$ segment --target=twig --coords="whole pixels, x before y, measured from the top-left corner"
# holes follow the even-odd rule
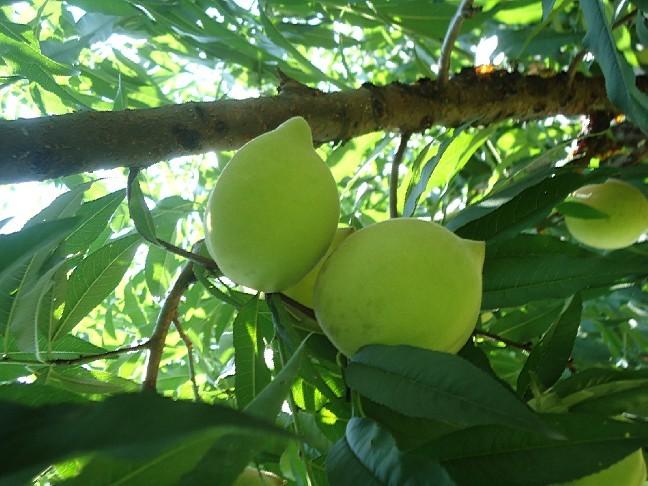
[[[401,138],[399,146],[393,160],[391,169],[390,180],[389,207],[391,218],[398,218],[398,212],[397,199],[399,176],[399,168],[403,158],[411,133],[407,132],[401,133]]]
[[[441,50],[441,55],[439,63],[439,70],[437,80],[438,88],[443,88],[449,80],[449,71],[452,51],[462,25],[465,19],[469,17],[474,13],[473,4],[473,0],[462,0],[450,23],[443,42]]]
[[[211,259],[184,249],[183,249],[163,240],[156,238],[157,244],[167,250],[173,253],[188,259],[205,267],[212,270],[217,270],[218,268],[215,262]]]
[[[142,386],[143,390],[155,391],[160,364],[166,338],[170,326],[173,320],[177,318],[178,308],[182,296],[187,289],[196,279],[193,270],[193,262],[187,262],[181,272],[166,298],[162,307],[156,323],[155,329],[150,339],[150,348],[145,379]]]
[[[528,352],[531,351],[532,347],[531,343],[521,343],[514,341],[508,339],[490,332],[481,330],[476,330],[473,334],[485,337],[491,340],[500,342],[505,344],[510,347]]]
[[[570,63],[567,70],[567,91],[571,90],[575,77],[578,67],[588,51],[588,50],[584,48],[579,50]],[[633,9],[633,10],[613,23],[611,28],[613,30],[625,24],[633,19],[637,13],[637,9]]]
[[[194,401],[198,402],[202,400],[200,400],[199,390],[196,381],[196,377],[194,361],[193,356],[193,344],[189,336],[185,333],[180,324],[178,319],[176,317],[173,321],[174,326],[185,345],[187,350],[189,369],[190,378],[194,395]]]
[[[4,363],[30,365],[68,365],[83,364],[102,359],[108,359],[116,357],[122,354],[130,353],[150,348],[150,341],[147,341],[140,344],[121,348],[101,353],[85,355],[81,355],[75,358],[66,358],[45,360],[41,361],[33,360],[27,360],[13,359],[6,354],[0,357],[0,363]]]

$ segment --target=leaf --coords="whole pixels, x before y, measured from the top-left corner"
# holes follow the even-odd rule
[[[617,49],[605,12],[605,8],[600,0],[580,1],[579,3],[588,31],[584,41],[588,48],[594,55],[604,74],[607,94],[609,99],[633,121],[644,133],[648,133],[648,96],[637,89],[635,76],[631,67]]]
[[[16,296],[14,300],[12,317],[6,338],[16,342],[18,350],[23,351],[33,352],[40,361],[41,339],[49,345],[49,329],[42,330],[39,325],[39,318],[41,314],[41,306],[47,305],[46,296],[53,284],[53,277],[64,262],[60,262],[45,273],[25,291]]]
[[[530,235],[520,235],[515,238],[487,246],[484,268],[484,276],[482,309],[488,309],[521,305],[532,301],[553,298],[565,298],[587,288],[605,286],[633,276],[640,276],[648,274],[648,261],[639,251],[623,250],[612,252],[604,255],[585,250],[575,245],[548,236]]]
[[[195,468],[183,478],[185,484],[204,484],[208,482],[215,484],[231,484],[252,460],[254,456],[260,449],[260,443],[253,437],[242,437],[238,439],[238,447],[233,446],[231,437],[224,437],[217,440],[210,448]],[[296,378],[302,361],[304,357],[304,341],[277,375],[247,406],[244,411],[250,415],[273,422],[279,413],[292,385]],[[241,450],[244,443],[246,453]]]
[[[71,234],[65,239],[65,248],[70,253],[75,253],[84,250],[93,242],[98,238],[108,225],[110,219],[119,205],[123,200],[125,196],[125,190],[121,189],[94,200],[86,202],[82,205],[77,213],[77,217],[80,217],[80,222]]]
[[[334,445],[329,454],[326,466],[329,483],[337,486],[412,485],[428,485],[451,486],[455,484],[437,461],[423,459],[414,455],[399,451],[392,436],[373,421],[362,418],[352,418],[347,425],[345,436]]]
[[[32,408],[8,402],[0,402],[0,477],[6,478],[12,474],[33,467],[42,467],[71,456],[94,451],[119,451],[123,453],[134,452],[144,456],[149,449],[156,453],[160,443],[181,443],[193,434],[210,430],[218,434],[232,433],[257,435],[257,440],[287,437],[288,434],[275,427],[231,409],[218,405],[208,405],[166,399],[153,394],[130,394],[113,396],[103,401],[84,404],[67,404]],[[22,450],[25,454],[15,455],[15,450]]]
[[[542,0],[543,18],[543,20],[546,20],[550,14],[554,6],[556,0]]]
[[[316,80],[330,83],[342,89],[347,87],[344,82],[330,77],[315,66],[297,49],[292,45],[274,25],[271,21],[263,8],[259,8],[259,12],[261,23],[266,34],[271,41],[283,50],[293,59],[298,62],[301,66],[310,76]]]
[[[519,396],[524,396],[533,382],[545,389],[553,385],[561,376],[571,355],[574,344],[581,320],[582,308],[582,299],[578,294],[570,299],[560,316],[541,338],[530,353],[518,378],[517,391]]]
[[[50,369],[44,370],[40,376],[43,383],[76,393],[96,395],[135,392],[140,389],[140,385],[130,380],[117,376],[105,371],[93,370],[88,370],[82,367],[73,367]]]
[[[198,435],[185,440],[179,441],[170,447],[166,447],[158,453],[144,459],[129,457],[113,456],[106,454],[95,455],[83,469],[80,475],[62,483],[65,486],[86,486],[90,483],[94,486],[112,486],[118,484],[122,486],[139,486],[143,484],[154,484],[158,486],[176,486],[184,474],[192,470],[214,441],[214,434],[207,433]]]
[[[641,43],[648,46],[648,21],[645,14],[646,10],[638,10],[635,23],[637,35]],[[646,7],[648,8],[648,4]]]
[[[412,184],[408,189],[403,211],[403,217],[410,217],[414,215],[419,200],[427,188],[430,180],[437,166],[440,162],[444,154],[449,148],[455,138],[459,136],[466,127],[465,125],[454,130],[453,136],[445,139],[440,145],[435,155],[426,162],[422,170],[418,181]],[[427,146],[421,153],[421,155],[427,153]]]
[[[155,225],[150,211],[147,205],[139,184],[138,177],[139,169],[131,169],[128,178],[128,205],[131,218],[138,233],[146,240],[157,245],[157,239]]]
[[[238,407],[245,408],[264,387],[270,383],[271,375],[265,363],[265,348],[264,337],[271,333],[272,325],[267,316],[263,315],[260,308],[262,304],[257,295],[244,305],[239,311],[233,323],[233,339],[235,351],[235,364],[236,368],[235,383],[235,389]]]
[[[44,222],[25,228],[18,232],[0,235],[0,281],[4,280],[18,267],[23,264],[37,252],[63,239],[75,226],[80,221],[76,218],[66,218],[57,220]]]
[[[460,170],[461,171],[472,156],[488,139],[493,134],[497,127],[496,125],[492,125],[487,128],[470,132],[466,131],[456,131],[450,144],[442,154],[432,173],[427,185],[426,191],[436,188],[441,188],[446,186]]]
[[[308,338],[306,338],[300,345],[295,352],[273,380],[259,393],[254,398],[244,409],[245,412],[257,417],[272,420],[276,417],[288,395],[293,384],[298,375],[301,364],[304,357],[304,348]]]
[[[538,431],[546,430],[536,415],[509,390],[492,377],[459,356],[407,346],[372,345],[364,347],[350,359],[345,375],[348,386],[374,402],[385,405],[405,415],[447,422],[453,425],[469,426],[484,424],[500,424]]]
[[[556,210],[564,216],[569,216],[582,219],[605,219],[609,217],[609,215],[589,205],[574,201],[566,201],[556,206]]]
[[[80,395],[51,386],[38,383],[24,384],[13,383],[0,386],[0,401],[12,402],[33,407],[74,402],[85,402],[88,400]]]
[[[644,370],[625,370],[590,368],[563,380],[556,384],[552,389],[530,401],[530,405],[537,410],[545,412],[560,413],[571,411],[582,413],[595,413],[607,416],[612,416],[624,413],[629,413],[641,416],[648,415],[647,407],[648,373]]]
[[[536,304],[532,303],[527,304],[524,308],[515,309],[506,313],[503,317],[498,317],[493,324],[488,323],[488,330],[494,334],[515,341],[525,343],[535,339],[543,334],[555,320],[559,317],[564,306],[564,303],[556,304],[551,301],[548,303],[541,302]]]
[[[415,451],[425,457],[437,457],[458,484],[477,484],[487,486],[521,486],[563,483],[592,473],[613,464],[641,447],[648,438],[648,426],[643,424],[620,422],[597,416],[571,414],[546,416],[545,420],[552,428],[560,432],[567,440],[554,440],[541,435],[499,426],[482,426],[453,432]]]
[[[133,235],[114,240],[87,257],[77,266],[70,276],[63,313],[54,331],[53,340],[70,331],[93,309],[103,301],[115,288],[121,280],[132,261],[133,256],[142,239],[138,235]]]
[[[456,233],[463,238],[480,240],[499,241],[515,235],[521,231],[534,225],[539,222],[551,212],[552,208],[566,197],[570,193],[584,184],[584,178],[580,174],[570,173],[564,173],[546,179],[526,189],[512,199],[488,214],[456,229]]]

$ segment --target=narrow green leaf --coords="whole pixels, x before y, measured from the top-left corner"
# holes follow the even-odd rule
[[[238,440],[238,447],[233,446],[231,437],[224,437],[217,440],[207,452],[197,466],[184,478],[185,484],[202,484],[208,482],[216,484],[231,484],[251,461],[261,448],[262,444],[252,437],[242,437]],[[253,416],[273,422],[279,413],[283,404],[298,373],[304,356],[304,341],[277,375],[246,407],[243,411]]]
[[[10,273],[23,264],[37,252],[52,245],[63,239],[75,226],[80,221],[76,218],[65,218],[52,221],[43,222],[23,229],[18,232],[0,235],[0,281],[6,279]]]
[[[637,35],[641,43],[648,46],[648,20],[646,17],[646,10],[638,10],[635,23]]]
[[[543,20],[546,20],[548,16],[549,16],[554,6],[556,0],[542,0],[543,18]]]
[[[75,253],[84,250],[93,242],[97,239],[107,226],[112,216],[119,205],[123,200],[125,196],[125,190],[121,189],[100,198],[84,203],[77,212],[80,222],[71,234],[65,239],[65,249],[70,253]]]
[[[406,199],[404,206],[403,213],[403,217],[409,217],[414,215],[419,199],[424,193],[433,174],[443,155],[450,146],[455,138],[459,136],[466,127],[465,125],[454,130],[452,137],[446,138],[439,147],[435,155],[426,162],[421,171],[419,179],[408,188]]]
[[[271,41],[283,50],[299,63],[304,70],[313,78],[318,81],[328,82],[340,88],[347,88],[346,84],[342,81],[333,78],[324,73],[314,65],[290,43],[274,25],[265,12],[263,8],[259,8],[259,12],[261,23],[266,34]]]
[[[14,383],[0,386],[0,401],[13,402],[33,407],[74,402],[85,402],[88,400],[80,395],[51,386],[38,383],[24,384],[18,384]]]
[[[429,191],[433,188],[442,188],[449,184],[456,174],[461,171],[472,156],[488,139],[498,127],[496,125],[492,125],[487,128],[478,130],[468,131],[456,131],[449,146],[443,153],[432,173],[425,191]]]
[[[608,218],[608,214],[586,204],[575,201],[568,200],[556,206],[556,210],[565,216],[569,216],[582,219],[604,219]]]
[[[388,432],[380,428],[378,424],[370,420],[362,418],[353,418],[348,422],[345,437],[339,440],[330,451],[326,466],[329,484],[339,486],[382,486],[401,485],[422,486],[427,485],[450,486],[455,484],[437,461],[424,459],[408,453],[399,451],[393,438]]]
[[[456,229],[456,233],[463,238],[480,240],[497,241],[506,239],[539,222],[550,213],[553,208],[573,191],[584,184],[584,178],[581,174],[569,173],[564,173],[553,177],[547,178],[523,191],[512,199],[488,214]]]
[[[264,354],[265,348],[264,337],[271,333],[272,325],[267,316],[262,314],[262,301],[256,296],[244,305],[239,311],[233,323],[233,339],[235,351],[235,364],[236,368],[235,383],[236,398],[239,408],[244,409],[270,381],[271,375],[265,363]]]
[[[284,366],[272,381],[259,393],[248,404],[244,409],[245,412],[258,417],[270,420],[274,420],[281,409],[282,405],[289,393],[293,383],[297,377],[304,357],[304,348],[308,338],[300,344],[300,345]]]
[[[25,469],[36,466],[42,467],[72,455],[94,451],[118,451],[125,453],[132,451],[142,456],[148,450],[157,451],[160,443],[180,443],[193,434],[210,430],[219,433],[253,434],[270,437],[285,437],[289,435],[273,426],[226,407],[169,400],[153,394],[131,394],[111,397],[104,401],[85,404],[67,404],[32,408],[8,402],[0,402],[0,477],[5,477]],[[17,456],[16,449],[24,452]]]
[[[644,133],[648,133],[648,96],[637,88],[635,76],[631,67],[623,56],[618,52],[606,14],[606,10],[601,0],[579,1],[580,7],[587,25],[588,32],[584,40],[586,45],[594,55],[604,74],[607,94],[610,100],[630,118]]]
[[[430,445],[420,448],[417,452],[425,457],[438,457],[443,465],[457,483],[502,486],[516,486],[561,484],[609,466],[638,449],[648,440],[648,425],[622,422],[595,416],[573,414],[546,416],[545,421],[564,436],[566,440],[553,440],[541,435],[499,426],[481,426],[454,432],[439,439]]]
[[[174,486],[178,484],[183,475],[191,471],[204,455],[215,439],[215,434],[208,433],[198,435],[175,443],[170,447],[166,447],[158,453],[152,454],[144,459],[137,457],[121,457],[117,455],[99,454],[95,455],[83,469],[80,475],[64,482],[62,486],[86,486],[90,484],[94,486],[140,486],[144,484],[153,484],[157,486]]]
[[[152,243],[157,244],[156,228],[150,211],[147,205],[137,177],[140,169],[130,169],[128,180],[128,205],[131,218],[139,234],[146,240]]]
[[[41,316],[41,306],[46,304],[45,298],[53,284],[53,277],[56,272],[64,262],[60,262],[45,273],[25,291],[16,296],[13,306],[12,319],[10,323],[7,337],[16,342],[18,350],[30,352],[34,352],[37,358],[40,359],[41,341],[49,342],[49,335],[42,336],[38,318]]]
[[[518,395],[523,396],[527,393],[532,382],[545,389],[553,385],[561,376],[571,355],[574,344],[581,320],[582,308],[582,299],[579,294],[570,299],[560,316],[541,338],[531,352],[518,378],[517,387]]]
[[[499,424],[542,432],[546,430],[536,415],[508,389],[495,379],[459,356],[407,346],[370,345],[363,348],[351,358],[345,373],[347,384],[374,402],[385,405],[405,415],[443,421],[452,424],[463,426],[486,424]]]
[[[115,288],[132,262],[133,257],[141,241],[139,234],[114,240],[87,257],[77,266],[70,276],[63,313],[54,331],[53,340],[72,330],[81,320],[85,316],[108,296]]]
[[[534,300],[568,297],[584,289],[608,285],[630,277],[648,275],[648,261],[639,251],[621,250],[604,255],[585,250],[575,245],[548,236],[530,235],[520,235],[515,238],[487,246],[484,268],[484,290],[482,309],[509,307],[526,304]]]

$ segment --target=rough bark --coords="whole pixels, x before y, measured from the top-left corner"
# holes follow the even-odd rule
[[[562,74],[547,78],[502,72],[480,75],[468,68],[453,78],[441,90],[433,80],[422,80],[413,84],[394,83],[386,86],[363,85],[360,89],[329,93],[308,89],[286,90],[276,96],[250,99],[190,103],[147,109],[110,112],[84,112],[30,119],[0,120],[0,183],[40,180],[77,173],[117,167],[144,167],[159,161],[182,155],[237,148],[250,139],[274,127],[291,116],[302,115],[311,123],[315,143],[344,140],[377,130],[419,132],[434,125],[456,126],[469,121],[478,124],[487,124],[511,118],[519,120],[536,119],[558,114],[577,115],[597,110],[616,111],[606,97],[603,78],[576,77],[570,90],[566,90],[567,78]]]

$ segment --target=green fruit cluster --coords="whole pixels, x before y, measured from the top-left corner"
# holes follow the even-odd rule
[[[342,353],[350,356],[366,344],[402,344],[455,353],[464,345],[473,331],[481,304],[484,243],[462,239],[435,223],[409,218],[396,219],[374,224],[356,232],[348,228],[336,229],[339,217],[337,186],[327,166],[314,150],[309,126],[303,118],[296,117],[249,142],[237,152],[220,176],[210,196],[205,217],[206,244],[210,254],[226,277],[238,284],[266,292],[281,292],[303,305],[313,308],[322,330]]]

